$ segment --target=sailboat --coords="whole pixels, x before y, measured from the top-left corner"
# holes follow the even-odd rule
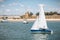
[[[23,22],[24,24],[28,24],[28,23],[27,19],[24,19]]]
[[[4,18],[0,21],[3,22],[8,22],[7,17],[2,17]]]
[[[44,10],[43,9],[44,5],[42,3],[41,5],[40,3],[39,8],[40,6],[39,17],[37,17],[37,18],[31,29],[31,32],[34,33],[51,33],[53,31],[51,30],[47,27],[47,23],[45,17]]]

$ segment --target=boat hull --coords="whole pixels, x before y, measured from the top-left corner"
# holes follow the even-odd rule
[[[28,24],[28,22],[24,22],[24,24]]]
[[[23,21],[24,24],[28,24],[28,22],[27,21]]]
[[[53,30],[49,30],[45,29],[44,30],[42,29],[40,30],[31,30],[31,33],[51,33],[52,31]]]

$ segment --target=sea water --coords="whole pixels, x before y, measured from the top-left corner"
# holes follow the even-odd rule
[[[30,22],[27,24],[22,23],[24,22],[0,22],[0,40],[60,40],[60,21],[48,21],[47,24],[50,30],[51,28],[53,30],[53,34],[32,34],[30,30],[34,22]]]

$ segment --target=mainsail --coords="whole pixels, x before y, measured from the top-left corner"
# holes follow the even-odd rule
[[[47,26],[47,25],[44,12],[43,7],[43,5],[40,5],[39,17],[37,18],[31,29],[34,30],[39,30],[40,28],[45,29],[49,28]]]

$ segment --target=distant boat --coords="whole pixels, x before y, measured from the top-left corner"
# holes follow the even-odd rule
[[[1,20],[1,22],[8,22],[8,20]]]
[[[24,24],[28,24],[28,23],[27,19],[24,19],[23,22]]]
[[[33,25],[31,29],[31,32],[34,33],[51,33],[53,31],[48,29],[50,28],[47,27],[47,22],[46,21],[44,12],[43,8],[44,4],[43,6],[41,3],[40,8],[39,16]]]

